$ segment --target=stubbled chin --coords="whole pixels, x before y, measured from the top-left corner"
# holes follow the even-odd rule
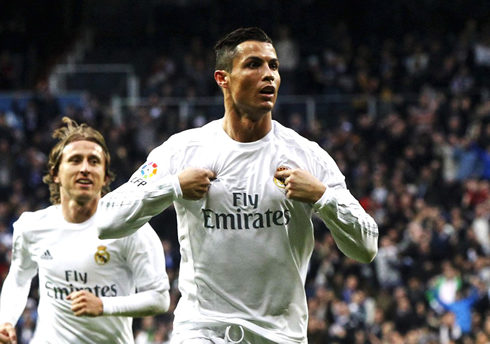
[[[273,101],[263,101],[261,104],[264,109],[267,109],[267,111],[271,111],[274,107],[274,105],[275,105]]]
[[[73,200],[82,205],[87,204],[92,201],[98,200],[99,199],[95,193],[91,192],[80,192],[76,195],[74,195]]]

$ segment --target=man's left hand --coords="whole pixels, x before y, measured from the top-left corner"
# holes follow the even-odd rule
[[[322,196],[327,188],[323,183],[310,173],[304,170],[298,169],[289,169],[276,172],[275,178],[284,180],[286,192],[286,196],[290,199],[306,203],[316,203]]]
[[[93,294],[85,290],[72,292],[66,299],[71,300],[71,308],[76,316],[84,316],[95,317],[99,316],[103,314],[103,303],[101,299]]]

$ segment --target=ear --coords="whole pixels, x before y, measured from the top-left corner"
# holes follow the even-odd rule
[[[51,168],[50,174],[52,175],[53,179],[54,182],[59,184],[60,183],[60,179],[59,179],[58,175],[55,175],[54,168]]]
[[[109,185],[111,181],[110,182],[110,178],[109,174],[106,173],[106,175],[104,181],[104,186],[105,186]]]
[[[214,74],[214,78],[218,85],[219,86],[222,88],[228,88],[228,74],[226,71],[222,70],[216,70]]]

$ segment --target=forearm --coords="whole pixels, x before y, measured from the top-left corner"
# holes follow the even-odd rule
[[[6,323],[10,323],[15,326],[23,311],[26,305],[30,288],[31,282],[30,278],[27,282],[19,284],[16,280],[11,271],[5,280],[2,290],[0,300],[0,324]]]
[[[368,263],[372,261],[377,253],[378,245],[378,226],[369,214],[366,213],[359,203],[350,193],[347,189],[340,189],[328,188],[318,202],[314,203],[314,208],[317,210],[319,215],[331,231],[339,249],[347,256],[351,258],[364,263]]]
[[[150,290],[128,296],[112,297],[102,297],[101,299],[103,303],[103,316],[117,316],[142,317],[154,315],[166,312],[170,305],[170,298],[168,290],[162,291]]]
[[[130,235],[147,223],[152,217],[160,213],[165,209],[176,199],[182,194],[177,176],[169,175],[150,185],[143,185],[139,186],[131,180],[117,189],[104,196],[99,202],[99,206],[96,216],[96,225],[101,239],[118,238]]]

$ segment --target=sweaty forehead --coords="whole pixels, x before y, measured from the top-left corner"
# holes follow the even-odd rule
[[[254,41],[246,41],[236,46],[236,59],[241,60],[245,59],[251,56],[255,56],[263,58],[272,59],[272,58],[277,59],[276,52],[272,44],[266,42]]]

